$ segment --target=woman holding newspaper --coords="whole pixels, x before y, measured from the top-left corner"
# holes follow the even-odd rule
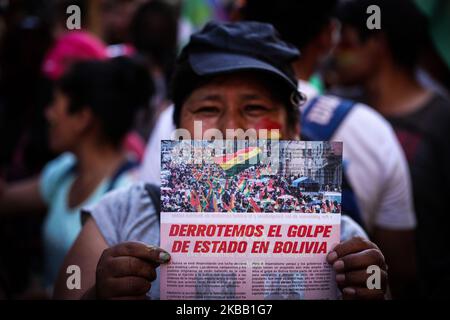
[[[202,121],[202,130],[217,129],[223,133],[231,129],[278,129],[282,138],[288,140],[299,139],[299,103],[301,96],[297,90],[297,82],[290,67],[291,61],[299,56],[297,49],[280,40],[271,25],[252,22],[222,24],[210,23],[198,33],[193,35],[179,58],[174,76],[173,95],[175,108],[174,121],[178,128],[183,128],[194,135],[194,121]],[[56,298],[73,299],[121,299],[159,299],[158,265],[170,261],[170,255],[162,248],[156,247],[159,243],[159,212],[142,184],[127,189],[111,193],[96,206],[85,210],[88,215],[82,231],[67,257],[59,278],[55,294]],[[327,260],[336,272],[336,280],[344,299],[383,299],[386,291],[387,269],[383,255],[376,245],[369,241],[359,226],[347,217],[342,216],[341,227],[341,243],[328,253]],[[74,264],[79,266],[83,272],[81,290],[68,290],[66,286],[66,267]],[[367,267],[377,265],[381,271],[381,289],[369,289],[366,283],[368,276]]]

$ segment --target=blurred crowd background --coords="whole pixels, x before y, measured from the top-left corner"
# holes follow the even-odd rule
[[[90,151],[90,140],[78,140],[79,127],[90,128],[90,138],[104,141],[104,150],[98,155],[100,164],[104,153],[106,164],[120,164],[125,153],[127,159],[120,174],[127,170],[132,179],[139,179],[132,169],[137,168],[144,157],[146,144],[157,127],[159,115],[171,104],[170,83],[176,56],[192,34],[210,20],[237,21],[252,15],[245,11],[247,0],[0,0],[0,200],[8,186],[16,182],[41,176],[48,177],[41,191],[45,203],[46,191],[52,183],[51,171],[46,165],[65,151],[83,146],[83,152]],[[342,0],[332,13],[334,24],[333,51],[323,57],[309,81],[320,93],[329,93],[367,103],[387,118],[394,116],[384,102],[389,100],[390,88],[395,88],[398,101],[415,105],[416,100],[425,101],[430,90],[439,94],[432,111],[417,115],[411,123],[433,129],[443,154],[450,155],[450,123],[448,98],[450,87],[450,1],[391,0],[395,5],[389,13],[381,12],[382,31],[392,58],[389,67],[385,66],[379,72],[380,64],[388,55],[383,53],[380,45],[371,40],[376,31],[368,30],[366,25],[367,15],[362,16],[358,10],[358,0]],[[44,243],[50,241],[52,222],[46,220],[47,205],[6,208],[0,208],[0,298],[49,298]],[[424,170],[417,193],[427,189],[437,190],[422,205],[433,210],[445,210],[450,192],[450,157],[445,156],[434,163],[442,177],[431,176]],[[294,39],[297,28],[305,28],[321,22],[307,11],[285,10],[279,18],[290,32],[286,36]],[[93,111],[76,119],[65,119],[61,112],[66,98],[69,104],[73,111],[88,103]],[[81,7],[81,30],[68,30],[66,23],[70,15],[66,11],[71,4]],[[409,161],[415,140],[400,130],[398,135]],[[65,157],[57,166],[71,168],[71,159]],[[76,208],[88,195],[81,193],[71,207]],[[86,60],[106,61],[103,67],[89,64]],[[285,1],[266,1],[273,9]],[[87,62],[76,70],[69,67],[80,61]],[[96,126],[87,120],[93,114],[100,125]],[[111,184],[102,191],[114,188],[115,178]],[[34,201],[32,194],[22,202]],[[402,126],[395,119],[390,124]],[[114,153],[120,145],[121,155]],[[361,1],[360,6],[367,5],[368,1]],[[63,170],[54,165],[51,170]],[[396,87],[387,82],[404,85]],[[96,179],[91,190],[96,190]],[[35,190],[36,185],[31,185],[29,190]],[[450,264],[444,266],[450,272]],[[320,1],[298,1],[311,3]]]

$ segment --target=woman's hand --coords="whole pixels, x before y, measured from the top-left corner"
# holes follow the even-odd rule
[[[156,279],[156,269],[159,265],[170,261],[170,255],[158,247],[150,246],[141,243],[133,242],[126,242],[109,248],[104,250],[97,265],[96,274],[95,295],[97,299],[146,299],[146,293],[151,289],[151,282]]]
[[[327,261],[331,264],[336,273],[336,281],[343,294],[343,299],[384,299],[387,285],[387,266],[383,255],[378,247],[374,243],[362,238],[356,237],[346,241],[342,242],[335,247],[327,256]],[[368,267],[374,265],[380,267],[380,289],[369,289],[367,285],[367,279],[371,274],[367,272]]]

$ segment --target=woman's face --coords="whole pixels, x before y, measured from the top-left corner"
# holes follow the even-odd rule
[[[242,130],[254,129],[258,130],[263,129],[271,130],[278,129],[282,139],[290,140],[299,138],[299,127],[293,128],[288,126],[286,107],[273,98],[269,88],[254,74],[243,73],[221,76],[193,91],[183,105],[180,116],[180,127],[188,130],[194,136],[194,121],[202,121],[202,126],[203,132],[209,129],[218,129],[225,137],[226,133],[226,129],[244,129]]]
[[[87,126],[86,115],[84,111],[69,113],[69,101],[68,97],[58,90],[55,93],[52,103],[46,110],[46,115],[49,125],[49,142],[51,150],[55,152],[73,151],[73,149],[80,141],[80,139]]]

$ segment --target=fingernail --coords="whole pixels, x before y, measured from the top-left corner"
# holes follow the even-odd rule
[[[351,295],[355,295],[356,293],[355,289],[351,288],[344,288],[343,291],[344,294]]]
[[[336,274],[336,280],[337,282],[341,282],[345,281],[345,274]]]
[[[327,257],[327,261],[330,263],[331,263],[337,259],[338,257],[337,253],[335,251],[331,251],[328,255]]]
[[[169,262],[169,261],[171,257],[169,253],[161,251],[159,254],[159,259],[161,263],[165,263]]]
[[[344,270],[344,262],[341,260],[337,260],[333,265],[334,270],[336,271],[340,271]]]

